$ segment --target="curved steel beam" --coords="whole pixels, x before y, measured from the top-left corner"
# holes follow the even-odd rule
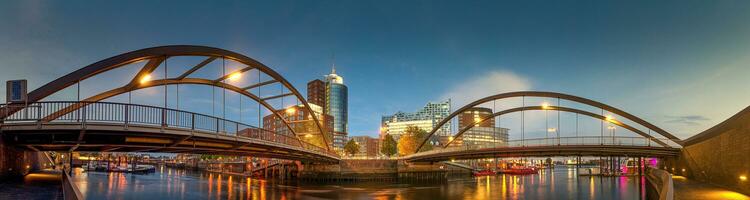
[[[105,99],[136,90],[166,85],[187,84],[207,85],[217,87],[225,88],[243,95],[254,100],[273,112],[287,127],[297,138],[302,145],[302,140],[296,133],[288,121],[283,118],[277,111],[276,113],[272,106],[255,95],[240,88],[229,84],[212,80],[196,78],[185,78],[183,79],[169,79],[155,80],[132,86],[125,86],[107,91],[88,98],[79,103],[68,106],[43,118],[42,122],[49,122],[87,105],[93,102],[97,102]],[[323,132],[321,137],[325,137]]]
[[[453,112],[448,116],[442,120],[431,130],[418,147],[417,151],[422,147],[437,130],[459,114],[466,110],[478,105],[495,100],[516,97],[523,97],[527,96],[534,97],[538,97],[557,98],[577,102],[599,108],[623,117],[652,130],[665,137],[674,141],[679,144],[682,143],[680,139],[660,128],[646,121],[631,114],[614,107],[605,104],[600,102],[585,98],[561,93],[536,91],[520,91],[518,92],[509,92],[486,97],[475,101],[468,104]]]
[[[570,108],[553,106],[549,106],[545,107],[541,106],[528,106],[526,107],[521,107],[509,109],[497,112],[489,116],[467,126],[461,129],[454,137],[454,139],[445,144],[443,148],[447,147],[464,133],[479,124],[495,117],[515,112],[523,111],[528,110],[554,110],[573,113],[581,114],[585,115],[602,120],[608,121],[614,124],[626,129],[634,132],[655,142],[656,143],[665,147],[670,147],[669,145],[659,140],[658,140],[644,132],[614,119],[608,120],[606,116],[604,116],[586,111]]]
[[[276,80],[294,94],[301,103],[307,108],[309,112],[314,113],[307,102],[303,97],[288,81],[275,71],[263,64],[249,57],[235,52],[217,48],[204,46],[184,45],[172,45],[147,48],[129,52],[108,58],[89,65],[50,82],[36,89],[28,94],[28,99],[27,103],[35,103],[46,97],[88,78],[119,67],[140,61],[147,60],[154,62],[168,57],[177,56],[194,56],[219,57],[232,60],[255,68]],[[9,105],[4,108],[6,112],[0,113],[0,119],[4,119],[8,116],[22,109],[16,105]],[[323,135],[325,133],[317,117],[313,114],[312,117],[316,122],[316,126]],[[326,143],[326,148],[330,149],[327,142]],[[127,84],[132,87],[135,84]],[[207,59],[206,63],[211,62]],[[139,75],[134,78],[139,78]]]

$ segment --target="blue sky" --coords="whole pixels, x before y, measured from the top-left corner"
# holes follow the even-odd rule
[[[750,104],[750,5],[749,1],[587,1],[565,2],[533,1],[504,2],[498,1],[334,1],[212,2],[196,1],[58,2],[56,1],[4,1],[0,7],[0,80],[28,78],[32,89],[83,66],[120,53],[153,46],[176,44],[208,45],[235,51],[252,57],[275,69],[303,91],[308,80],[318,78],[330,71],[331,55],[335,54],[337,70],[350,88],[350,134],[355,135],[376,135],[381,115],[402,111],[414,111],[428,102],[452,98],[455,107],[487,95],[515,90],[538,90],[564,92],[605,102],[641,117],[683,138],[696,134],[722,121]],[[91,88],[103,87],[106,78],[84,82]],[[196,105],[210,100],[195,98]]]

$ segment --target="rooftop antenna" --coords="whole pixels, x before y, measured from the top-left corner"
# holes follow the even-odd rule
[[[336,74],[335,69],[335,53],[332,53],[332,58],[331,56],[332,61],[331,59],[332,65],[332,69],[331,74]]]

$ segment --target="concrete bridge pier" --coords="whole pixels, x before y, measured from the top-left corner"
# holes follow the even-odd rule
[[[37,171],[41,169],[41,163],[40,159],[42,159],[41,152],[30,151],[23,148],[16,147],[5,144],[4,137],[0,136],[0,177],[13,176],[23,176],[33,171]]]

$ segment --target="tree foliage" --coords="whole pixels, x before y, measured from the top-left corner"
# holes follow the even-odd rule
[[[401,136],[398,142],[398,152],[400,156],[403,156],[411,154],[417,151],[418,146],[419,146],[427,135],[427,132],[415,126],[408,126],[404,132]],[[426,151],[432,149],[432,144],[428,142],[419,151]]]
[[[382,142],[380,152],[381,150],[381,153],[389,157],[396,154],[397,146],[396,147],[396,142],[393,137],[389,134],[388,134],[386,135],[385,135]]]
[[[345,144],[344,149],[344,151],[351,156],[352,155],[357,154],[355,153],[359,152],[360,146],[354,140],[350,140]]]

